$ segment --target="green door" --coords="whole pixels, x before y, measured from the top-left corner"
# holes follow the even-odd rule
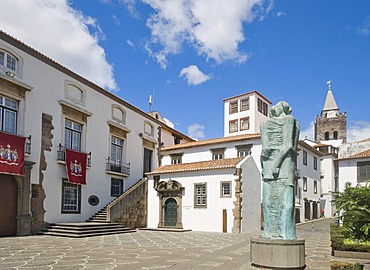
[[[165,203],[165,226],[176,226],[177,220],[177,204],[175,199],[171,198],[169,198]]]

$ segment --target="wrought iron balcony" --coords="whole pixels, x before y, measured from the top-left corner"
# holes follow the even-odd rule
[[[59,143],[57,153],[57,161],[65,162],[65,147],[63,146]],[[91,167],[91,153],[90,151],[87,155],[87,167]]]
[[[106,166],[106,171],[109,172],[113,172],[128,175],[130,175],[130,163],[126,163],[114,160],[108,157],[107,159]]]

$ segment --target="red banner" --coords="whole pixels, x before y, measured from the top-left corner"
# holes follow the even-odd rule
[[[23,169],[24,165],[24,152],[25,142],[26,138],[11,134],[2,132],[0,132],[0,173],[10,174],[15,175],[24,175]]]
[[[65,149],[66,165],[67,174],[69,182],[79,184],[86,184],[86,173],[87,159],[87,155],[88,154],[79,152],[69,149]]]

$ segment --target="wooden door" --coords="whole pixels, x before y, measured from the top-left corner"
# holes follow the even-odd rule
[[[222,232],[225,233],[227,233],[227,210],[225,209],[223,209],[222,216],[223,222],[222,220],[223,224],[223,228]]]
[[[0,236],[11,236],[16,235],[17,231],[17,185],[15,180],[12,176],[6,175],[0,175]]]

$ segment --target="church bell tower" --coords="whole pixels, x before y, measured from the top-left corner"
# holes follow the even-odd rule
[[[328,90],[324,106],[320,116],[317,115],[315,121],[315,141],[318,143],[328,143],[333,145],[338,146],[343,143],[346,143],[347,139],[347,126],[346,113],[340,113],[332,92],[331,81],[328,81]]]

